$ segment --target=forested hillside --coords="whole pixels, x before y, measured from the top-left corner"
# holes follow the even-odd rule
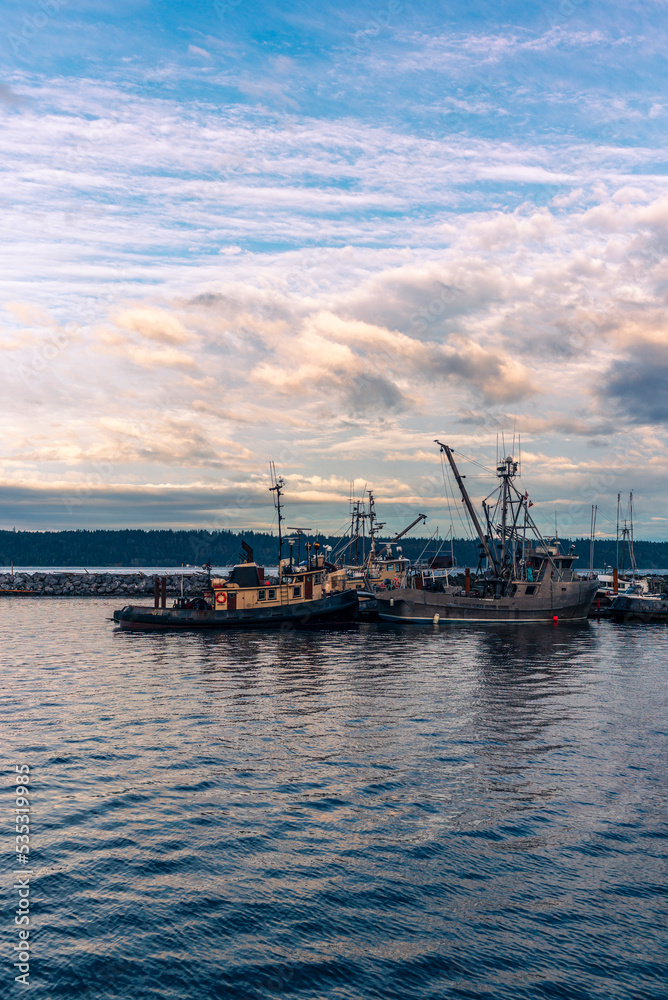
[[[87,530],[46,532],[0,531],[0,564],[8,566],[13,562],[15,566],[163,566],[200,565],[209,561],[216,566],[227,566],[239,560],[242,538],[252,547],[257,561],[266,565],[276,564],[277,555],[277,535],[255,532],[155,530],[127,529],[123,530]],[[668,542],[636,541],[635,546],[637,565],[644,569],[668,569]],[[459,539],[454,541],[454,554],[458,565],[476,567],[478,558],[478,545],[471,540]],[[599,568],[606,564],[612,567],[616,559],[616,544],[614,540],[596,542],[594,566]],[[400,543],[406,556],[414,561],[424,550],[428,539],[405,537]],[[573,541],[579,556],[578,567],[586,570],[589,565],[589,540],[580,538]],[[322,536],[318,539],[322,545],[341,546],[342,539]],[[629,566],[628,552],[620,547],[620,568]],[[435,542],[430,542],[428,552],[435,553]],[[571,540],[562,540],[562,544],[567,550]],[[449,552],[451,547],[448,541],[442,550]]]

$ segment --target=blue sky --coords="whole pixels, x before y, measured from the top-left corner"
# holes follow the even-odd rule
[[[383,518],[398,528],[424,507],[432,526],[448,527],[452,514],[444,496],[435,436],[484,462],[494,461],[497,435],[522,431],[525,484],[551,524],[555,513],[570,532],[587,532],[592,502],[614,511],[617,491],[635,490],[639,536],[667,537],[665,452],[668,415],[668,344],[665,315],[668,206],[666,183],[665,2],[520,4],[274,4],[229,0],[196,3],[12,2],[4,2],[0,87],[3,236],[0,281],[0,353],[5,371],[0,474],[3,525],[34,528],[142,525],[261,527],[272,522],[265,475],[270,456],[282,470],[295,514],[332,531],[345,521],[350,480],[375,487]]]

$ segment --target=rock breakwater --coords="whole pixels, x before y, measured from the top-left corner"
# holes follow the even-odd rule
[[[26,573],[0,573],[0,594],[10,592],[22,592],[48,596],[104,596],[108,595],[131,596],[154,596],[154,580],[165,578],[167,597],[180,596],[182,578],[184,597],[198,596],[207,582],[207,575],[202,573],[183,575],[179,573],[157,575],[140,573],[125,574],[105,573],[44,572]]]

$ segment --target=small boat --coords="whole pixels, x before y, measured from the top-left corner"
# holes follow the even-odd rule
[[[467,569],[464,589],[439,578],[426,579],[422,574],[413,577],[414,586],[376,594],[380,618],[392,622],[427,624],[451,621],[512,622],[575,620],[585,619],[598,586],[598,579],[581,580],[572,569],[576,554],[562,552],[557,540],[544,540],[528,510],[533,503],[515,487],[514,480],[518,472],[518,463],[509,455],[497,466],[496,473],[501,482],[493,502],[488,498],[482,503],[487,531],[482,528],[454,458],[453,450],[440,442],[436,442],[449,463],[470,519],[480,541],[480,572],[473,581]]]
[[[616,527],[617,545],[616,561],[618,566],[609,573],[604,565],[604,572],[598,574],[599,588],[593,601],[589,616],[593,618],[612,618],[612,604],[617,596],[631,596],[644,595],[653,600],[652,587],[649,579],[639,575],[634,550],[634,535],[633,518],[634,507],[633,492],[630,492],[626,517],[621,525],[621,494],[617,493],[617,523]],[[596,512],[598,508],[595,505],[592,509],[592,527],[590,566],[593,569],[593,557],[594,535]],[[627,572],[619,569],[620,549],[623,562],[625,547],[627,546],[630,568]]]
[[[114,612],[113,619],[124,630],[142,631],[275,628],[301,628],[351,621],[355,618],[358,606],[356,592],[351,590],[335,593],[326,591],[324,556],[319,554],[317,543],[309,554],[306,564],[296,565],[290,558],[282,559],[281,498],[284,481],[274,475],[271,490],[275,492],[279,529],[278,576],[267,577],[263,568],[254,561],[252,548],[242,541],[245,557],[244,561],[234,566],[227,577],[212,578],[209,571],[209,582],[201,596],[193,599],[177,599],[172,608],[167,608],[164,592],[160,600],[157,589],[153,607],[128,605]]]
[[[598,575],[599,587],[595,595],[590,611],[590,617],[601,618],[611,618],[612,603],[617,596],[636,595],[640,593],[651,597],[649,580],[645,577],[624,576],[616,573],[610,574],[603,573]]]
[[[614,597],[610,606],[610,615],[615,621],[628,623],[635,622],[651,623],[660,622],[668,623],[668,598],[657,595],[651,595],[642,592],[638,589],[635,593],[627,592]]]

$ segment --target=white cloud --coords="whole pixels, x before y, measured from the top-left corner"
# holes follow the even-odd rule
[[[582,483],[628,475],[630,449],[648,490],[665,495],[665,472],[653,461],[665,444],[664,407],[643,401],[643,388],[663,366],[665,273],[662,252],[668,220],[667,180],[654,173],[655,152],[649,147],[600,146],[584,139],[550,143],[509,136],[503,141],[466,134],[424,138],[386,123],[295,117],[258,110],[226,109],[136,96],[104,83],[58,80],[50,88],[25,82],[26,104],[8,109],[0,161],[6,180],[9,227],[21,236],[2,252],[3,336],[11,361],[2,417],[6,482],[68,480],[104,464],[109,485],[167,482],[186,491],[231,469],[230,484],[249,483],[274,453],[301,501],[343,505],[348,479],[358,475],[380,485],[399,504],[437,487],[431,441],[442,433],[464,450],[493,454],[497,430],[516,424],[534,441],[524,460],[545,496],[579,501]],[[597,46],[601,39],[562,35],[546,36],[546,46]],[[496,42],[494,59],[531,42],[525,38]],[[643,426],[630,431],[614,416],[625,413]],[[71,337],[57,340],[67,323],[77,324]],[[543,185],[550,207],[535,202]],[[593,460],[588,440],[603,446]],[[287,63],[273,69],[289,77]],[[627,375],[635,391],[622,390]]]

